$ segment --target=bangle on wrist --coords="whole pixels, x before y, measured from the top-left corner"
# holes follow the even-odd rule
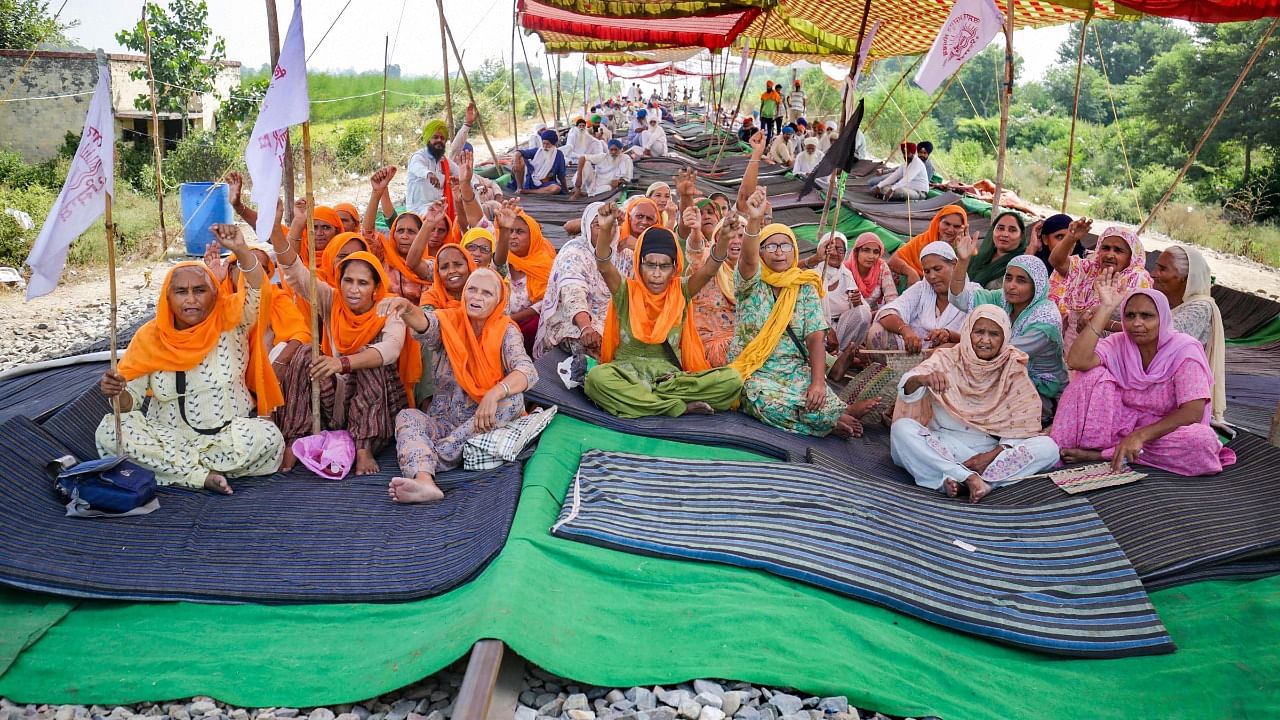
[[[254,265],[250,268],[245,268],[239,260],[238,258],[236,264],[239,269],[240,269],[242,273],[247,274],[252,272],[262,266],[255,255],[254,258]]]
[[[721,264],[727,260],[727,249],[723,256],[717,257],[715,251],[714,246],[710,251],[709,258],[712,262],[718,265]]]
[[[351,361],[349,356],[344,355],[339,358],[343,374],[347,374],[351,373],[352,369]]]
[[[512,394],[509,387],[504,380],[499,382],[504,394],[503,398],[510,397]]]

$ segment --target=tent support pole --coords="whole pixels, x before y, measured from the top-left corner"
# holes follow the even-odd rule
[[[924,55],[918,55],[914,62],[904,72],[886,95],[884,100],[880,106],[868,121],[866,131],[868,134],[883,110],[888,106],[893,95],[920,62]]]
[[[1003,187],[1007,150],[1009,110],[1013,88],[1014,71],[1013,41],[1015,0],[1008,0],[1005,21],[1006,50],[1003,86],[1001,90],[1001,105],[1000,130],[995,187],[991,211],[993,220],[999,213],[1001,196]],[[958,72],[951,77],[958,77]]]
[[[1083,61],[1087,36],[1087,30],[1094,11],[1092,4],[1080,26],[1080,38],[1077,61],[1071,120],[1063,196],[1060,208],[1060,213],[1066,213],[1072,178],[1074,149],[1077,125]]]

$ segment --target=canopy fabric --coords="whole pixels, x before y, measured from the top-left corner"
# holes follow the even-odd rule
[[[1118,3],[1145,14],[1196,22],[1213,23],[1248,21],[1266,17],[1280,16],[1280,0],[1116,0]]]
[[[723,70],[718,68],[713,73],[709,70],[706,72],[669,62],[655,65],[629,67],[625,69],[620,69],[616,66],[605,65],[607,79],[635,80],[656,77],[689,76],[705,77],[723,74]]]
[[[741,36],[749,37],[752,49],[758,46],[763,57],[776,64],[785,65],[798,60],[841,62],[832,55],[850,58],[856,50],[864,5],[860,0],[778,0],[766,13],[750,7],[735,13],[678,18],[610,17],[607,23],[599,22],[605,8],[615,3],[599,5],[581,0],[550,0],[555,7],[532,0],[523,0],[528,9],[520,21],[525,28],[538,32],[549,51],[615,53],[699,46],[714,50],[737,45]],[[880,21],[869,58],[882,58],[923,53],[929,49],[953,5],[952,0],[872,0],[867,25]],[[1014,0],[1014,24],[1017,28],[1046,26],[1084,20],[1091,2],[1095,19],[1137,18],[1137,12],[1108,0]],[[1131,3],[1193,4],[1195,0],[1127,0]],[[702,22],[715,22],[727,34],[704,37],[712,32]],[[688,3],[657,3],[668,11]],[[1279,0],[1237,0],[1247,2],[1275,5]],[[648,3],[622,2],[619,7]],[[582,13],[560,9],[571,5]],[[750,14],[750,23],[740,22]],[[1234,0],[1216,0],[1225,4]]]
[[[644,43],[660,46],[701,46],[715,51],[732,44],[734,38],[760,14],[760,9],[744,8],[670,19],[657,18],[611,17],[603,24],[598,16],[581,14],[543,4],[534,0],[519,0],[520,24],[529,30],[563,33],[591,39],[609,41],[623,44]]]
[[[764,9],[773,4],[768,0],[541,0],[544,5],[585,15],[614,18],[633,17],[663,18],[684,17],[730,11],[737,11],[751,7]]]
[[[703,48],[690,47],[688,48],[678,48],[628,52],[589,54],[586,59],[588,63],[595,65],[645,65],[664,62],[679,62],[693,59],[703,52]]]

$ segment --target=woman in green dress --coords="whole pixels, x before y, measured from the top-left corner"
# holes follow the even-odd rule
[[[834,433],[845,438],[861,434],[862,428],[854,413],[862,408],[851,408],[828,387],[825,342],[828,325],[821,309],[821,280],[817,272],[798,268],[798,245],[794,233],[786,225],[774,224],[761,228],[767,207],[766,193],[761,187],[746,200],[748,226],[735,278],[737,302],[737,326],[729,354],[730,366],[743,377],[742,410],[763,422],[783,430],[820,437]]]
[[[718,238],[707,262],[683,280],[684,260],[678,239],[667,229],[658,225],[646,229],[635,243],[630,275],[624,279],[612,262],[614,228],[619,222],[620,209],[611,202],[600,208],[593,244],[596,264],[612,295],[606,317],[601,352],[603,363],[591,369],[584,379],[584,393],[601,408],[617,417],[632,418],[660,415],[708,414],[729,409],[739,396],[742,384],[739,374],[730,368],[711,369],[692,319],[690,299],[709,283],[727,256],[728,233]]]

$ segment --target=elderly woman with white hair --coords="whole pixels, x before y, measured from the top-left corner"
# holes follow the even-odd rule
[[[1169,301],[1174,329],[1195,338],[1203,345],[1213,375],[1212,420],[1217,423],[1224,422],[1225,402],[1225,336],[1219,308],[1211,295],[1212,280],[1209,267],[1202,254],[1194,248],[1173,245],[1161,253],[1152,276],[1154,288],[1162,293]]]

